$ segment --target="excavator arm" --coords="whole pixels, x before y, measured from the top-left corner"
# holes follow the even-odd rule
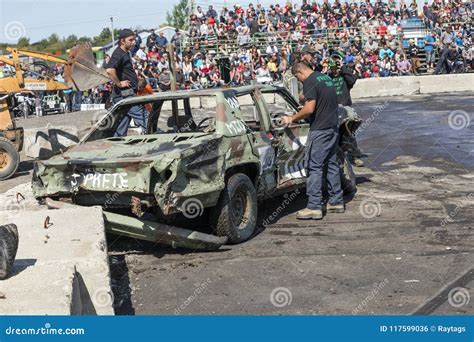
[[[0,78],[0,93],[12,93],[24,91],[25,89],[32,90],[62,90],[72,88],[75,90],[87,90],[110,81],[106,71],[97,67],[94,62],[94,57],[90,45],[86,44],[80,44],[71,49],[69,59],[64,59],[49,53],[13,48],[7,48],[7,51],[11,53],[12,59],[0,55],[0,61],[9,65],[15,69],[15,76]],[[64,83],[49,78],[39,79],[25,79],[23,73],[28,70],[28,65],[20,62],[20,56],[26,56],[46,61],[64,65]]]

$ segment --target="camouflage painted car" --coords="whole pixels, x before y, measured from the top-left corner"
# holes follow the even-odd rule
[[[207,210],[210,225],[217,236],[228,236],[228,243],[239,243],[251,237],[255,230],[257,219],[257,201],[305,186],[304,149],[310,124],[304,121],[284,128],[278,124],[280,116],[296,113],[298,102],[285,88],[272,86],[246,86],[237,88],[158,93],[153,95],[125,99],[115,105],[107,113],[77,145],[50,159],[36,162],[34,170],[33,187],[36,197],[58,199],[82,205],[100,205],[106,210],[125,209],[138,215],[150,208],[156,213],[156,219],[165,221],[170,215],[181,214],[188,218],[195,218]],[[149,112],[147,134],[114,137],[114,132],[121,118],[131,106],[140,106],[143,112]],[[345,171],[342,177],[345,193],[355,193],[355,178],[350,165],[341,152],[340,159]],[[341,118],[341,133],[346,134],[358,127],[358,120]]]

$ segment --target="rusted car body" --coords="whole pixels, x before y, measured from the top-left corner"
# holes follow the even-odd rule
[[[248,86],[238,88],[159,93],[152,95],[125,99],[115,105],[106,114],[77,145],[48,160],[36,161],[34,171],[33,188],[36,198],[50,198],[82,205],[101,205],[105,210],[128,209],[137,216],[150,209],[164,222],[169,215],[180,214],[192,219],[202,214],[207,207],[210,211],[209,221],[216,235],[227,236],[230,243],[237,243],[248,239],[256,229],[257,201],[305,186],[304,149],[310,125],[304,122],[285,127],[279,125],[279,117],[297,112],[298,103],[285,88],[272,86]],[[147,134],[114,137],[115,128],[130,106],[137,106],[149,112]],[[343,183],[346,193],[355,193],[355,178],[350,165],[341,152],[341,164],[344,168]],[[349,134],[358,127],[357,120],[344,118],[341,122],[341,134]]]

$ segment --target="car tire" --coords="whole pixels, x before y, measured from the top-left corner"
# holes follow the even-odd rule
[[[4,180],[10,178],[16,171],[19,165],[20,157],[18,152],[14,146],[11,141],[3,137],[0,137],[0,180]]]
[[[18,247],[18,233],[16,225],[11,224],[0,226],[0,281],[8,278],[11,273],[16,255]]]
[[[240,173],[232,175],[227,181],[226,185],[221,193],[217,205],[211,211],[211,226],[215,234],[219,236],[224,236],[228,237],[227,244],[236,244],[245,241],[251,237],[255,230],[257,219],[257,197],[255,187],[247,175]]]

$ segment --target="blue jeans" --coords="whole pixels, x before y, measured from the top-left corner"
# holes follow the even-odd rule
[[[307,175],[306,186],[306,191],[309,198],[307,208],[310,209],[317,209],[321,210],[323,204],[322,189],[324,173],[327,171],[326,177],[328,186],[329,200],[329,204],[343,204],[343,192],[341,187],[340,168],[337,159],[337,147],[339,135],[337,128],[329,128],[321,130],[313,130],[309,132],[306,148],[305,162]]]
[[[148,117],[148,113],[146,110],[145,105],[138,105],[130,107],[128,112],[124,115],[115,132],[113,137],[119,137],[126,136],[131,119],[133,119],[138,126],[145,130],[147,125]],[[111,101],[115,104],[124,98],[120,96],[115,96]]]
[[[428,64],[430,64],[434,63],[435,59],[435,51],[433,50],[425,50],[426,54],[426,63]]]

